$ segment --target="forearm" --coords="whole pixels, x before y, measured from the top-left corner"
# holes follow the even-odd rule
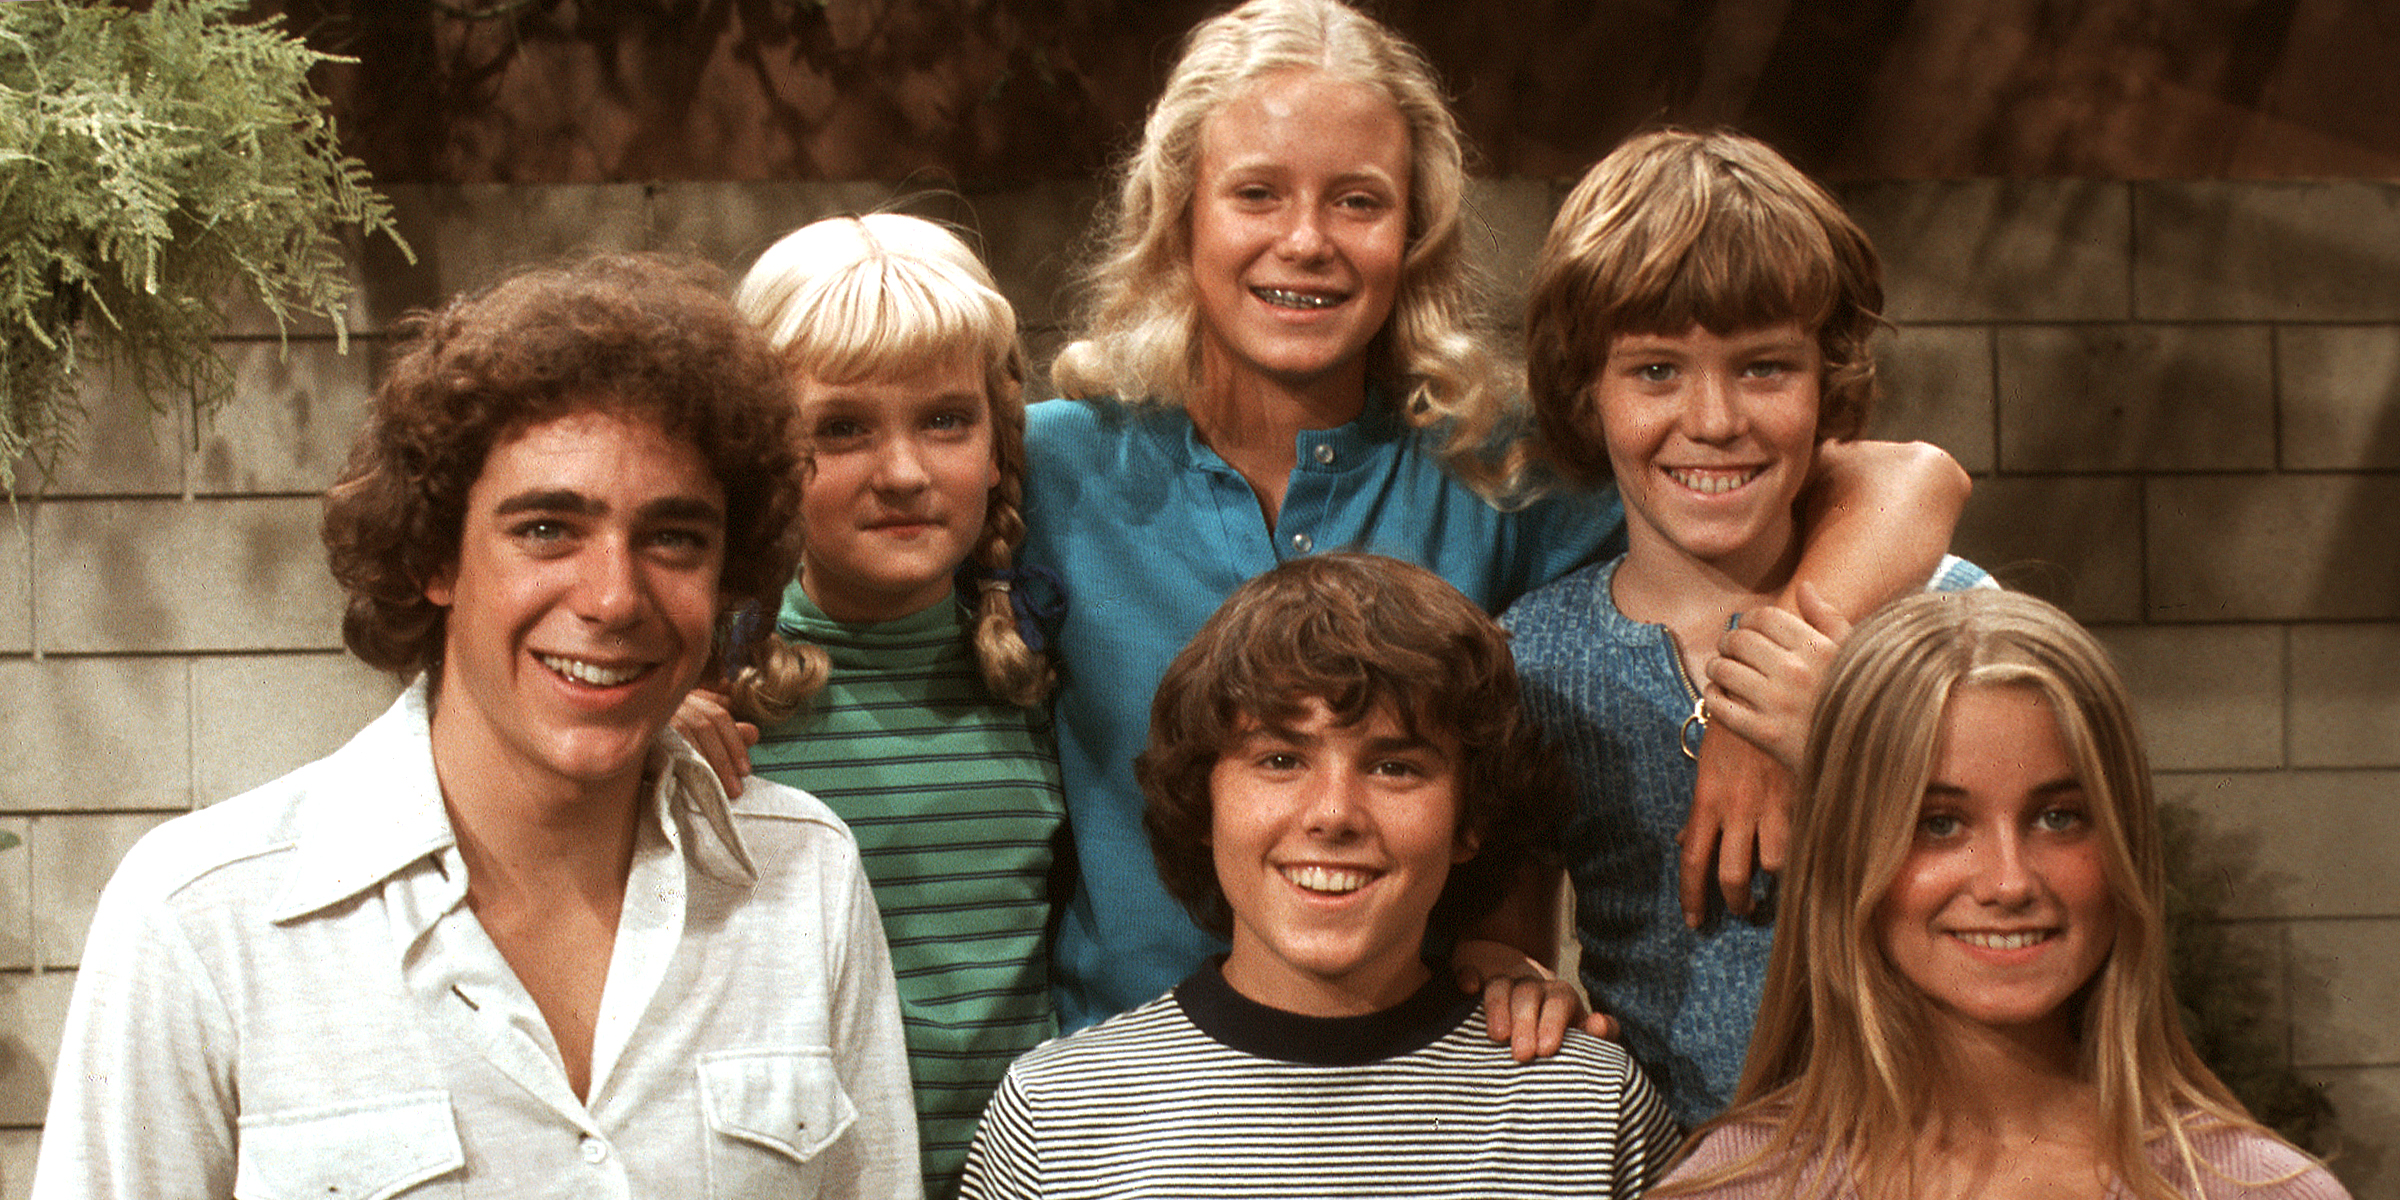
[[[1796,588],[1805,581],[1848,618],[1859,619],[1894,597],[1923,587],[1947,550],[1973,483],[1948,453],[1927,443],[1856,442],[1827,444],[1820,449],[1817,472],[1804,498],[1803,557],[1778,602],[1796,611]]]

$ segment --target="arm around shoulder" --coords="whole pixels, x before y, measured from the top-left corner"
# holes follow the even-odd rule
[[[1851,619],[1862,617],[1891,598],[1922,587],[1944,555],[1972,489],[1972,480],[1947,452],[1927,442],[1826,442],[1819,449],[1817,470],[1803,499],[1805,521],[1803,557],[1792,586],[1807,581]]]

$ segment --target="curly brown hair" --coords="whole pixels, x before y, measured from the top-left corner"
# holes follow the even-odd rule
[[[1504,630],[1456,589],[1425,568],[1369,553],[1337,552],[1291,560],[1247,582],[1228,599],[1170,664],[1152,704],[1149,743],[1134,765],[1146,799],[1143,821],[1164,887],[1206,932],[1229,938],[1233,919],[1213,862],[1210,777],[1219,759],[1250,727],[1294,724],[1309,699],[1320,699],[1344,727],[1388,711],[1411,736],[1437,743],[1456,738],[1459,830],[1479,845],[1475,856],[1453,868],[1429,920],[1429,931],[1444,938],[1496,906],[1527,864],[1556,865],[1557,834],[1566,817],[1570,784],[1559,760],[1522,707],[1519,682]]]
[[[439,668],[447,611],[427,598],[424,587],[454,565],[461,547],[468,492],[492,448],[538,423],[593,409],[637,414],[696,447],[725,491],[726,543],[720,592],[728,612],[747,600],[772,606],[798,562],[800,461],[787,373],[762,336],[724,297],[722,272],[696,260],[650,255],[602,255],[568,265],[531,269],[401,323],[406,342],[385,377],[340,479],[326,492],[322,530],[333,574],[348,595],[342,633],[348,649],[372,666],[406,675]]]

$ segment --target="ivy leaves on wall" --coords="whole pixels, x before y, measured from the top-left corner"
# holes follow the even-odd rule
[[[89,363],[111,361],[153,409],[182,401],[205,413],[232,397],[232,369],[210,344],[230,302],[246,292],[284,328],[301,313],[326,316],[346,343],[348,282],[334,229],[348,223],[398,240],[386,202],[371,189],[364,166],[341,153],[323,101],[307,84],[306,71],[324,59],[270,22],[245,26],[230,19],[241,0],[162,0],[146,13],[78,0],[24,0],[0,5],[0,486],[13,490],[21,458],[45,475],[73,443],[84,412],[73,381]]]

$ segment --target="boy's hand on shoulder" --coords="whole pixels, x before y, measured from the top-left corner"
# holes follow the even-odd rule
[[[1488,1037],[1496,1044],[1508,1044],[1518,1063],[1554,1056],[1562,1048],[1567,1029],[1574,1026],[1596,1037],[1614,1038],[1618,1029],[1615,1020],[1603,1013],[1587,1012],[1583,998],[1573,985],[1504,942],[1466,938],[1453,947],[1453,968],[1462,991],[1483,994]]]
[[[1811,709],[1833,655],[1850,630],[1850,622],[1810,585],[1803,583],[1797,589],[1798,614],[1773,605],[1743,614],[1741,622],[1718,639],[1718,657],[1708,663],[1708,713],[1711,725],[1720,725],[1767,752],[1796,777],[1806,742]]]
[[[704,689],[694,689],[681,701],[669,724],[695,748],[718,776],[728,797],[739,797],[743,780],[751,771],[747,751],[761,736],[758,725],[736,719],[729,709],[727,696]]]
[[[1703,737],[1698,762],[1698,777],[1690,815],[1679,835],[1679,894],[1687,926],[1698,929],[1707,916],[1707,892],[1712,881],[1721,889],[1730,913],[1746,917],[1752,910],[1751,883],[1754,867],[1769,873],[1779,872],[1785,864],[1796,779],[1771,755],[1727,728]]]

